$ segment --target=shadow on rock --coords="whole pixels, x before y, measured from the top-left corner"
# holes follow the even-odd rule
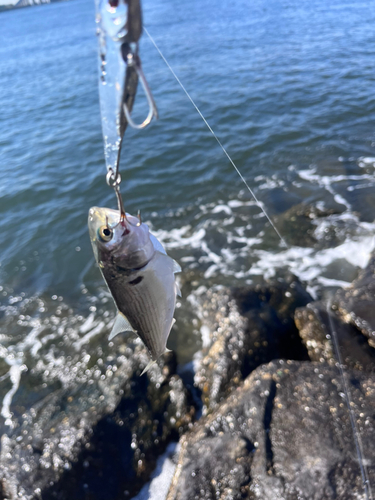
[[[294,322],[294,313],[297,308],[305,305],[312,300],[311,296],[305,291],[298,279],[291,275],[285,280],[274,280],[262,285],[258,285],[229,290],[225,288],[217,291],[209,291],[203,306],[203,333],[206,340],[202,358],[199,363],[195,380],[201,390],[206,413],[214,408],[252,371],[260,365],[279,358],[302,360],[309,360],[306,348],[302,342]]]

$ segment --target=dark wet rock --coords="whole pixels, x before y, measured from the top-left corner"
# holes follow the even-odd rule
[[[250,286],[231,290],[226,288],[216,291],[208,290],[203,308],[202,330],[206,345],[203,350],[203,357],[198,364],[195,381],[202,392],[205,413],[214,408],[255,368],[274,359],[283,358],[301,360],[309,360],[306,348],[302,343],[294,322],[294,312],[296,308],[306,304],[312,300],[297,278],[291,275],[284,280],[275,280],[262,285]]]
[[[358,370],[375,371],[375,350],[369,344],[365,336],[351,323],[347,323],[323,302],[319,301],[307,305],[306,307],[297,309],[295,315],[295,321],[302,339],[308,351],[309,356],[312,361],[325,362],[334,366],[337,362],[337,354],[335,350],[333,334],[335,334],[338,341],[339,350],[342,362],[346,368],[350,368]]]
[[[349,414],[339,370],[335,367],[307,362],[276,361],[257,369],[247,378],[242,386],[238,388],[210,414],[197,423],[193,431],[182,437],[179,460],[167,500],[233,500],[248,499],[271,500],[279,499],[288,500],[355,500],[365,498],[360,469]],[[370,485],[375,483],[375,450],[373,445],[375,438],[375,380],[374,375],[348,369],[347,376],[351,399],[351,406],[355,421],[361,433],[362,444]]]
[[[365,269],[361,271],[350,287],[345,289],[339,289],[331,300],[313,302],[302,308],[296,310],[295,319],[301,337],[308,351],[310,359],[314,361],[327,362],[334,365],[337,361],[337,355],[333,341],[333,335],[336,336],[339,346],[340,355],[345,366],[356,369],[370,371],[375,371],[375,255],[373,255]]]
[[[267,208],[270,213],[274,215],[282,213],[289,210],[294,206],[300,203],[301,197],[292,192],[281,187],[274,187],[276,188],[268,189],[264,192],[263,191],[262,201]]]
[[[176,363],[173,354],[167,355],[144,376],[139,375],[149,360],[145,350],[139,343],[131,348],[119,340],[114,343],[116,355],[108,358],[103,357],[89,369],[85,380],[79,377],[36,402],[15,421],[15,428],[2,435],[1,446],[0,479],[0,499],[79,499],[102,500],[131,498],[147,480],[155,465],[157,457],[163,452],[170,441],[175,441],[191,426],[194,410],[181,380],[175,373]],[[21,407],[22,397],[18,396],[17,404]]]
[[[344,208],[337,204],[337,208],[333,208],[322,210],[313,205],[301,203],[293,206],[275,218],[276,225],[281,234],[286,236],[289,245],[296,245],[300,247],[311,247],[316,246],[318,240],[315,233],[317,227],[315,221],[321,218],[325,218],[334,214],[341,213]],[[329,243],[331,245],[339,243],[335,230],[335,225],[327,226],[327,231],[324,236],[325,244]]]
[[[367,338],[370,345],[375,348],[375,255],[374,253],[365,269],[361,271],[358,277],[348,289],[341,290],[337,293],[332,302],[335,308],[345,322],[355,325]]]
[[[354,187],[349,180],[348,183],[348,188],[345,194],[345,196],[349,204],[353,207],[355,207],[355,212],[358,217],[360,221],[364,221],[366,222],[373,223],[374,219],[375,207],[375,202],[373,194],[373,186],[370,185],[366,187],[362,185],[361,189],[351,189]],[[373,175],[373,167],[372,169],[371,175]]]

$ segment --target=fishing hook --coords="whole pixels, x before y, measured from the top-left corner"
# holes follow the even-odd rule
[[[116,184],[115,188],[114,186],[116,196],[117,198],[119,211],[120,213],[120,221],[118,222],[121,222],[127,219],[122,198],[120,191],[120,185],[118,184]]]
[[[138,129],[142,129],[149,125],[153,118],[153,117],[158,118],[158,111],[150,89],[142,69],[141,61],[138,55],[138,43],[135,44],[135,50],[133,51],[129,43],[124,43],[121,49],[124,60],[128,68],[134,68],[136,72],[137,76],[141,83],[147,99],[149,110],[147,117],[142,123],[138,124],[135,123],[132,118],[127,104],[124,99],[123,106],[123,110],[127,121],[132,128]],[[130,79],[128,72],[127,72],[125,84],[125,88],[127,87],[127,83]]]
[[[127,7],[127,17],[126,22],[121,29],[117,28],[116,33],[110,32],[110,34],[106,33],[106,36],[110,36],[115,43],[120,42],[120,55],[126,66],[124,83],[117,124],[118,143],[116,143],[117,149],[117,155],[113,166],[107,166],[107,171],[106,180],[107,184],[115,190],[120,214],[120,222],[128,221],[120,191],[121,176],[119,170],[120,158],[124,135],[128,124],[135,129],[143,129],[151,122],[154,117],[158,119],[158,113],[155,102],[142,69],[141,60],[138,53],[139,41],[142,34],[142,13],[140,0],[104,0],[111,8],[114,14],[122,1]],[[140,124],[134,122],[131,116],[139,80],[145,93],[149,109],[146,119]],[[137,226],[143,224],[140,217]]]
[[[120,211],[120,222],[126,219],[126,214],[122,198],[120,191],[121,175],[118,171],[118,169],[117,168],[115,173],[112,168],[110,168],[107,173],[106,177],[106,181],[108,185],[114,189],[117,198],[119,211]]]

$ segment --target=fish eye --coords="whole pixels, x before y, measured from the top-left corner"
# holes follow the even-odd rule
[[[98,231],[98,235],[101,240],[105,242],[107,242],[111,240],[113,236],[113,230],[107,226],[101,226]]]

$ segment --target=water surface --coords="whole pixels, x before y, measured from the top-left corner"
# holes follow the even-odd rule
[[[183,267],[181,279],[183,298],[176,312],[177,323],[169,340],[181,363],[189,362],[201,345],[196,300],[209,286],[253,283],[287,268],[301,278],[316,297],[351,281],[366,263],[373,246],[375,204],[373,193],[375,180],[374,83],[375,12],[367,2],[333,1],[224,1],[202,0],[194,2],[143,0],[145,24],[287,242],[286,249],[145,34],[141,43],[143,65],[159,109],[160,119],[144,131],[126,131],[121,164],[125,207],[131,214],[142,208],[143,218]],[[92,342],[104,343],[115,309],[94,262],[86,225],[88,209],[94,205],[116,207],[115,195],[105,184],[105,169],[98,98],[97,57],[93,1],[77,0],[0,13],[0,162],[3,176],[0,188],[1,325],[0,376],[16,365],[24,373],[37,357],[40,376],[66,383],[70,369],[92,349]],[[139,94],[135,112],[139,119],[146,110],[145,99]]]

